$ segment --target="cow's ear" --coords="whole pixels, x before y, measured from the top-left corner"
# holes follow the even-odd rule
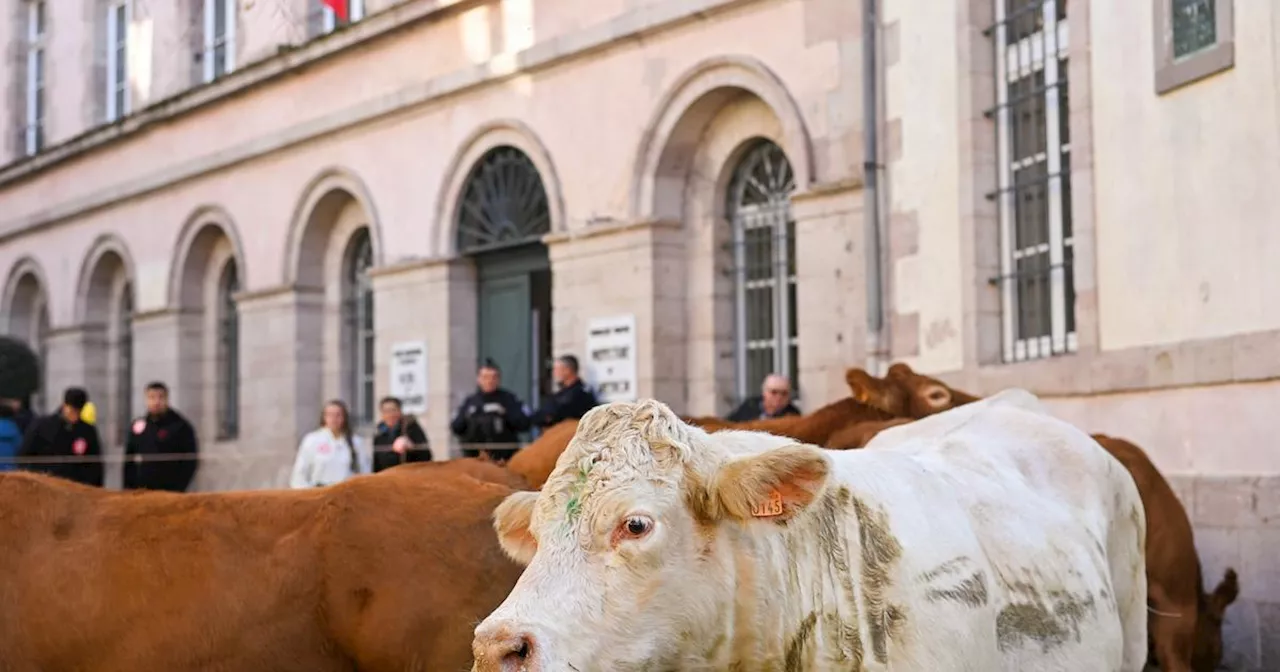
[[[504,552],[516,562],[527,566],[532,560],[537,550],[537,543],[531,529],[532,515],[539,492],[522,491],[511,494],[498,505],[493,514],[494,528],[497,533],[499,542]]]
[[[862,369],[853,368],[846,371],[846,382],[854,399],[861,403],[891,415],[903,415],[903,396],[898,386],[884,379],[878,378],[873,376]]]
[[[1238,576],[1233,568],[1228,568],[1222,580],[1215,589],[1209,600],[1209,606],[1219,620],[1223,618],[1226,610],[1238,597],[1239,589]]]
[[[812,503],[826,485],[831,469],[830,459],[823,449],[807,445],[794,444],[749,456],[733,459],[718,470],[712,487],[721,512],[727,516],[741,520],[789,520]]]

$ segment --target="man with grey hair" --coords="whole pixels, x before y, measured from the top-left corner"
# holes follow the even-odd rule
[[[726,418],[730,421],[739,422],[801,414],[800,410],[791,402],[791,385],[788,377],[775,373],[767,375],[762,384],[762,395],[747,399]]]

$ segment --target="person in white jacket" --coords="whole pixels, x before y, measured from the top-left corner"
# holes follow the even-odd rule
[[[321,419],[322,426],[304,436],[300,444],[290,480],[290,488],[305,488],[320,487],[341,482],[354,475],[372,473],[372,450],[363,439],[354,435],[350,426],[348,409],[342,401],[333,400],[325,404]]]

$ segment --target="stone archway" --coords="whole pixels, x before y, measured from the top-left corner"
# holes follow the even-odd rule
[[[375,384],[378,358],[374,330],[375,302],[369,273],[378,266],[383,253],[380,231],[365,183],[349,171],[335,168],[322,171],[308,186],[300,200],[290,232],[289,250],[285,268],[286,280],[299,292],[314,295],[317,300],[299,303],[299,352],[318,353],[321,366],[300,367],[298,375],[307,381],[298,388],[306,392],[301,408],[319,410],[325,398],[342,398],[351,409],[354,422],[366,426],[375,422]]]
[[[23,340],[40,356],[41,380],[39,388],[31,400],[32,409],[43,413],[48,407],[47,373],[48,365],[48,354],[47,338],[50,328],[50,312],[48,287],[41,267],[30,257],[21,259],[13,268],[5,285],[1,313],[8,317],[7,322],[2,327],[5,333]]]
[[[134,410],[138,406],[135,381],[135,354],[133,344],[133,320],[135,308],[134,267],[132,259],[122,241],[113,235],[105,235],[96,239],[86,255],[77,284],[77,317],[82,336],[84,359],[83,385],[97,408],[97,428],[106,450],[117,450],[123,445]]]

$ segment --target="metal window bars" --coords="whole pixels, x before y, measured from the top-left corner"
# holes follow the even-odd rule
[[[797,320],[795,224],[790,205],[790,195],[795,190],[794,173],[782,149],[770,141],[760,141],[745,154],[735,171],[728,194],[728,211],[731,217],[735,303],[736,394],[739,401],[756,394],[765,376],[774,371],[786,375],[795,383],[798,353]]]
[[[986,196],[998,202],[1001,226],[1001,272],[990,281],[1001,290],[1004,361],[1020,361],[1070,352],[1076,349],[1072,222],[1071,217],[1068,57],[1069,34],[1065,0],[996,0],[996,22],[983,32],[994,39],[997,82],[997,104],[983,113],[996,121],[998,156],[998,186]]]

